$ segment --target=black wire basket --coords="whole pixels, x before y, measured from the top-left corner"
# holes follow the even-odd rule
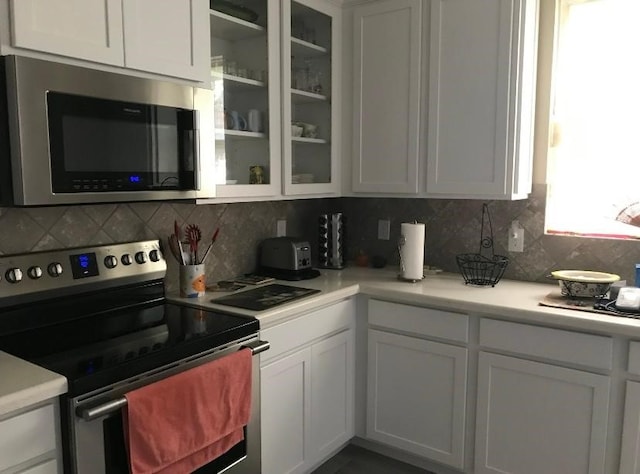
[[[471,253],[456,255],[457,264],[466,284],[482,286],[495,286],[503,276],[509,261],[508,257],[494,254],[493,237],[493,232],[488,208],[487,204],[483,204],[482,219],[481,237],[479,253]],[[489,235],[485,234],[485,218],[488,224]]]

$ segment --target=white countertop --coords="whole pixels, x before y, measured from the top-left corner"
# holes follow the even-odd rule
[[[0,417],[7,414],[55,397],[67,391],[67,381],[65,377],[0,351]]]
[[[465,285],[460,274],[442,274],[426,276],[424,280],[414,283],[397,280],[397,269],[378,269],[352,267],[342,270],[321,270],[321,276],[315,279],[299,281],[278,281],[278,283],[322,290],[319,294],[310,296],[272,309],[259,312],[215,304],[215,299],[229,293],[217,292],[208,292],[202,297],[194,299],[169,295],[170,300],[186,304],[239,314],[256,316],[263,329],[297,315],[357,294],[364,294],[369,296],[408,304],[435,307],[451,311],[493,316],[518,321],[536,323],[596,333],[640,338],[640,319],[608,315],[583,311],[548,307],[539,305],[540,301],[550,293],[559,290],[558,285],[502,280],[494,287],[481,287]],[[243,291],[253,288],[248,286]]]
[[[517,321],[541,324],[593,333],[640,338],[640,319],[620,317],[575,310],[562,309],[540,306],[539,302],[549,293],[558,289],[556,285],[503,280],[494,287],[475,287],[465,285],[461,276],[457,274],[443,274],[426,276],[424,280],[414,283],[397,280],[397,268],[376,269],[352,267],[341,270],[321,270],[321,276],[312,280],[296,281],[277,281],[282,284],[322,290],[320,293],[268,310],[257,312],[215,304],[215,299],[228,294],[223,292],[208,292],[201,298],[181,298],[176,295],[167,295],[170,301],[237,314],[254,316],[258,318],[262,329],[282,322],[303,313],[308,312],[358,294],[403,303],[437,308],[476,315],[485,315]],[[58,395],[66,391],[67,383],[64,377],[4,353],[0,352],[0,416]],[[249,285],[243,291],[253,288]]]

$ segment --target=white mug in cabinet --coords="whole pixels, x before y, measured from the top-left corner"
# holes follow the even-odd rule
[[[254,132],[262,132],[263,130],[262,120],[262,116],[260,111],[256,109],[250,109],[248,112],[248,127],[249,131]]]

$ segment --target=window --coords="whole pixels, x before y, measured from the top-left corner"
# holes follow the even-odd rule
[[[548,194],[547,198],[546,233],[607,238],[640,239],[640,0],[558,0],[558,26],[553,81],[554,96],[552,105],[551,130],[552,137],[547,162]]]

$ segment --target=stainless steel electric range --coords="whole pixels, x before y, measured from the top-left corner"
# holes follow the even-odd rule
[[[258,319],[173,304],[165,300],[164,278],[167,266],[158,240],[146,241],[5,256],[0,257],[0,349],[65,376],[70,390],[60,400],[65,473],[84,474],[128,474],[129,469],[123,431],[122,408],[126,404],[125,393],[247,347],[255,354],[267,349],[269,344],[258,339]],[[252,412],[250,421],[245,428],[245,439],[222,456],[202,467],[198,472],[260,473],[260,439],[259,368],[258,357],[253,357],[252,374]]]

